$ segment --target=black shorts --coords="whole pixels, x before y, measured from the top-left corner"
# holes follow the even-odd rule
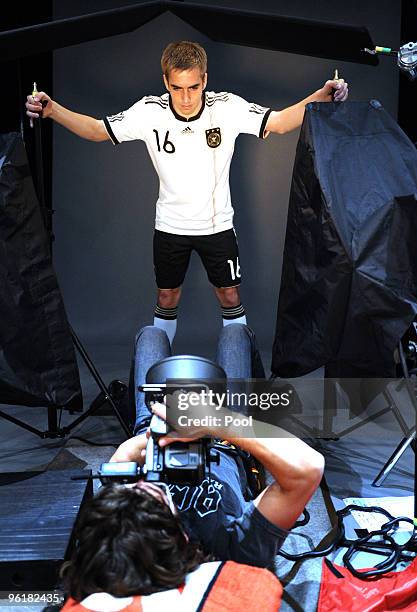
[[[191,236],[172,234],[155,230],[153,246],[154,258],[154,265],[157,287],[161,289],[173,289],[182,286],[190,259],[191,253],[194,249],[198,254],[205,268],[210,282],[217,288],[239,286],[241,281],[238,247],[234,230],[230,229],[216,234]]]

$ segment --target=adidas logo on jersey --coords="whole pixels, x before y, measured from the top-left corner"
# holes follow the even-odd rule
[[[184,134],[192,134],[194,133],[192,129],[188,126],[187,127],[183,129],[181,133]]]

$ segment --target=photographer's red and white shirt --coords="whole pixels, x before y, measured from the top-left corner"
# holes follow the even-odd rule
[[[118,598],[106,593],[94,593],[79,603],[70,598],[65,604],[62,612],[159,612],[165,610],[176,612],[216,612],[220,610],[227,612],[275,612],[279,609],[283,590],[279,580],[268,570],[236,563],[229,561],[225,563],[217,562],[205,563],[186,576],[185,583],[181,588],[158,592],[150,595]]]
[[[232,93],[204,92],[202,108],[198,114],[188,119],[176,114],[169,93],[159,96],[145,96],[128,109],[103,120],[107,133],[114,144],[138,139],[144,141],[160,181],[159,197],[156,206],[155,226],[157,230],[179,235],[207,235],[233,228],[233,211],[229,183],[229,174],[236,138],[241,133],[253,134],[262,138],[266,137],[265,128],[271,110],[251,103]]]

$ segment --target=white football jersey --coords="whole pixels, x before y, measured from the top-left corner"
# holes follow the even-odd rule
[[[156,217],[155,226],[157,230],[179,235],[207,235],[233,228],[233,213],[229,183],[229,172],[236,138],[241,133],[253,134],[263,138],[268,117],[271,111],[264,107],[246,101],[240,97],[230,93],[204,92],[202,109],[197,115],[188,119],[177,114],[174,110],[169,93],[159,96],[145,96],[128,109],[103,120],[104,125],[113,144],[136,139],[144,140],[160,181],[159,197],[156,206]]]

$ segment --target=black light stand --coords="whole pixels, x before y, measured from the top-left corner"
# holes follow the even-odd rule
[[[126,392],[126,385],[118,380],[112,381],[108,387],[107,387],[81,342],[75,333],[70,325],[70,332],[74,345],[101,391],[91,404],[89,408],[83,414],[68,425],[63,427],[58,426],[57,411],[63,408],[52,406],[47,407],[48,428],[42,431],[0,410],[0,417],[38,436],[43,439],[52,438],[63,438],[74,429],[77,425],[96,412],[106,402],[110,404],[122,428],[127,436],[131,437],[132,433],[125,423],[115,402],[118,399]],[[71,408],[69,411],[72,414]]]
[[[382,394],[387,402],[387,406],[383,408],[373,415],[369,416],[357,423],[338,432],[333,431],[332,422],[337,413],[337,390],[335,381],[329,381],[330,385],[325,382],[323,404],[324,402],[323,426],[322,432],[317,428],[308,427],[298,418],[291,416],[291,420],[307,432],[310,436],[336,440],[350,433],[390,411],[392,411],[404,435],[397,447],[389,458],[373,481],[371,486],[380,487],[410,445],[414,453],[414,523],[417,528],[417,443],[416,439],[417,419],[417,342],[409,341],[409,347],[415,365],[411,371],[408,366],[402,340],[399,341],[397,349],[403,378],[399,383],[396,389],[397,393],[405,386],[410,400],[415,412],[416,424],[410,429],[397,406],[396,401],[388,388],[383,389]]]
[[[372,483],[372,486],[379,487],[385,480],[390,472],[394,467],[409,446],[413,449],[415,461],[414,462],[414,522],[417,527],[417,464],[416,441],[417,413],[417,397],[416,374],[416,368],[410,373],[402,342],[400,341],[398,348],[399,357],[404,379],[398,387],[405,385],[410,399],[415,410],[416,424],[409,430],[408,434],[401,441],[387,461]],[[411,342],[415,349],[417,345]]]

